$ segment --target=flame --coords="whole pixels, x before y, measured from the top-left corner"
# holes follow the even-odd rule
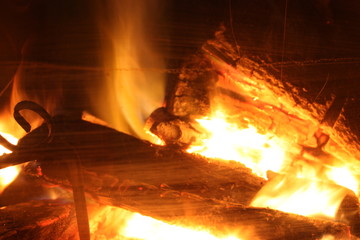
[[[165,87],[164,74],[161,70],[164,64],[162,60],[154,50],[154,46],[152,46],[149,30],[156,21],[155,17],[159,14],[159,3],[152,1],[142,1],[135,4],[130,0],[122,0],[120,1],[109,1],[103,2],[99,8],[104,15],[100,16],[101,30],[103,35],[109,39],[105,47],[107,47],[104,63],[105,68],[110,69],[106,74],[107,78],[99,97],[94,95],[94,106],[97,106],[97,115],[118,130],[134,135],[141,138],[156,142],[153,136],[146,134],[143,128],[146,119],[154,109],[162,105],[164,99]]]
[[[330,169],[327,173],[328,174],[328,178],[331,179],[339,185],[347,188],[351,190],[355,193],[358,193],[359,187],[359,183],[357,179],[354,175],[353,173],[348,167],[344,166],[345,167],[335,168],[335,167]]]
[[[210,240],[240,240],[238,236],[231,235],[220,237],[214,235],[208,231],[203,229],[190,228],[169,224],[144,215],[119,208],[108,206],[102,206],[102,207],[90,210],[90,230],[94,240],[101,239],[127,239],[150,240],[187,239]]]
[[[228,160],[234,160],[242,163],[253,171],[257,175],[266,179],[268,171],[272,171],[276,177],[272,179],[260,190],[252,201],[251,206],[258,207],[268,207],[286,212],[309,216],[321,216],[329,218],[334,218],[341,203],[345,196],[350,193],[349,189],[358,194],[359,184],[357,174],[346,162],[327,155],[316,157],[307,153],[301,154],[301,149],[290,145],[287,140],[275,136],[271,133],[262,133],[254,126],[243,120],[235,119],[225,113],[225,110],[216,110],[211,116],[195,120],[199,124],[196,128],[203,133],[202,138],[198,139],[186,150],[190,153],[197,153],[207,157]],[[295,152],[291,147],[298,150],[298,155],[289,154]]]
[[[0,170],[0,193],[2,193],[7,186],[12,182],[13,182],[18,175],[21,169],[21,165],[15,165],[17,166],[13,166],[5,168]],[[13,144],[17,144],[18,139],[9,134],[4,133],[0,133],[0,134],[10,142]],[[7,149],[0,145],[0,155],[2,155],[6,153],[11,153],[11,151]]]
[[[246,166],[252,169],[253,173],[254,173],[261,177],[266,178],[266,173],[270,170],[276,172],[282,170],[285,160],[285,151],[283,150],[281,141],[273,136],[260,134],[254,126],[248,124],[247,128],[240,129],[237,124],[227,122],[224,112],[216,111],[213,117],[209,117],[196,120],[207,133],[201,140],[191,146],[187,151],[190,153],[198,153],[207,157],[214,158],[219,158],[227,160],[234,160],[242,163]]]
[[[273,179],[262,188],[252,202],[250,206],[257,207],[266,207],[279,210],[286,212],[307,216],[324,216],[332,219],[336,214],[339,206],[344,198],[348,193],[347,189],[334,185],[329,184],[325,182],[311,180],[304,178],[299,178],[295,176],[288,176],[279,176]]]
[[[267,183],[257,194],[252,201],[251,206],[258,207],[267,207],[287,212],[308,216],[320,216],[330,218],[334,218],[341,203],[347,194],[351,194],[351,190],[356,193],[358,192],[358,182],[354,173],[348,166],[324,166],[322,162],[316,161],[309,161],[305,159],[297,159],[289,169],[286,175],[279,175]]]

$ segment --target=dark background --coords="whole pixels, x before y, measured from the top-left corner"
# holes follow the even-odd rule
[[[223,0],[201,1],[187,0],[157,1],[149,0],[163,9],[158,21],[148,23],[154,30],[149,40],[165,58],[169,89],[176,78],[176,70],[207,40],[211,38],[222,23],[227,27],[227,34],[230,41],[240,46],[240,55],[260,60],[281,72],[282,80],[306,89],[309,94],[309,101],[324,101],[332,94],[348,99],[346,107],[347,116],[354,132],[358,134],[359,105],[360,75],[359,65],[360,55],[360,0]],[[29,77],[24,80],[23,87],[34,96],[45,90],[50,92],[61,85],[63,91],[62,108],[73,110],[92,110],[85,90],[101,83],[101,45],[104,40],[97,27],[96,1],[82,0],[26,0],[0,0],[0,107],[7,106],[11,88],[6,88],[21,61],[38,62],[62,66],[83,67],[90,70],[86,78],[62,77],[58,79],[33,79]],[[64,69],[60,71],[81,71],[72,69]]]

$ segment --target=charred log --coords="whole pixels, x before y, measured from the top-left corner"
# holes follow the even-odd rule
[[[0,238],[4,240],[17,239],[31,240],[34,239],[44,240],[51,239],[76,239],[77,233],[75,221],[75,212],[71,204],[57,201],[30,201],[25,203],[21,203],[1,208],[0,211]]]

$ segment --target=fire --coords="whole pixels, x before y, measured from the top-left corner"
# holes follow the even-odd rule
[[[189,228],[170,224],[157,220],[156,219],[123,209],[109,206],[103,206],[92,210],[90,214],[90,231],[95,240],[98,239],[129,239],[150,240],[187,239],[210,240],[241,240],[236,236],[232,236],[232,235],[221,237],[215,235],[206,230],[202,229]]]
[[[17,165],[18,166],[13,166],[5,168],[0,170],[0,193],[12,182],[13,182],[20,172],[21,166]],[[10,142],[13,144],[17,144],[18,139],[9,134],[4,133],[0,133],[0,134]],[[0,155],[2,155],[6,153],[10,153],[12,152],[0,145]]]
[[[151,43],[151,37],[156,33],[149,31],[159,15],[159,8],[160,2],[148,1],[142,1],[135,4],[130,0],[122,0],[118,1],[108,1],[100,3],[98,8],[100,29],[102,36],[108,39],[104,43],[104,68],[109,70],[106,73],[105,83],[101,88],[100,96],[92,95],[97,113],[96,115],[107,122],[111,126],[116,129],[156,143],[158,141],[154,137],[144,132],[143,128],[145,120],[153,110],[162,105],[165,91],[164,64],[162,58],[154,51],[154,47]]]
[[[287,212],[308,216],[324,216],[330,218],[334,218],[343,198],[351,191],[358,193],[359,183],[355,173],[351,168],[342,161],[329,156],[317,158],[308,154],[301,155],[301,150],[298,146],[298,155],[290,154],[291,146],[286,141],[269,133],[261,133],[255,126],[243,123],[247,120],[236,121],[222,111],[217,110],[211,117],[206,117],[195,120],[200,125],[196,128],[203,133],[203,138],[197,140],[186,150],[190,153],[196,153],[207,157],[241,162],[259,176],[267,179],[267,174],[270,170],[276,176],[268,182],[258,193],[252,201],[251,206],[258,207],[267,207]]]
[[[338,184],[338,185],[343,186],[351,190],[355,193],[358,193],[359,187],[359,183],[358,181],[351,170],[348,167],[344,166],[345,167],[335,168],[336,167],[331,168],[327,173],[330,180],[331,179]]]
[[[248,124],[247,128],[240,129],[236,123],[229,123],[226,119],[225,114],[218,110],[214,115],[214,117],[198,119],[196,120],[207,133],[204,138],[192,145],[187,151],[190,153],[198,153],[207,157],[214,158],[219,158],[227,160],[234,160],[242,163],[249,168],[251,168],[254,173],[261,177],[266,178],[267,171],[278,172],[283,169],[283,166],[286,161],[285,154],[281,141],[275,137],[268,135],[260,134],[254,126]]]
[[[259,207],[267,207],[287,212],[308,216],[324,216],[332,219],[336,214],[339,206],[348,192],[348,190],[335,185],[332,185],[325,182],[311,180],[304,178],[299,178],[295,176],[278,176],[270,181],[264,188],[260,190],[252,202],[250,206]]]

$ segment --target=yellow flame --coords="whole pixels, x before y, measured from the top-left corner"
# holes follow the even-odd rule
[[[327,173],[328,178],[335,182],[335,183],[339,185],[347,188],[351,190],[356,194],[358,194],[359,187],[359,183],[357,179],[349,168],[345,166],[337,168],[334,167],[330,169]]]
[[[0,193],[12,182],[13,182],[18,175],[22,166],[18,165],[17,166],[13,166],[5,168],[0,170]],[[9,134],[4,133],[0,133],[0,134],[10,142],[13,144],[17,144],[18,139],[17,139]],[[11,153],[11,151],[0,145],[0,155],[2,155],[6,153]]]
[[[253,172],[259,176],[266,178],[266,172],[270,170],[276,172],[280,171],[283,167],[285,160],[285,152],[281,146],[281,142],[274,137],[260,134],[254,126],[249,125],[248,128],[239,129],[238,124],[226,122],[225,114],[218,110],[213,117],[198,119],[197,121],[205,131],[207,133],[204,137],[194,144],[186,151],[190,153],[198,153],[204,156],[212,158],[218,158],[237,161],[252,169]]]
[[[307,216],[323,216],[333,218],[336,214],[339,206],[348,192],[349,191],[336,185],[332,185],[328,183],[301,178],[294,176],[278,176],[265,185],[257,194],[251,204],[254,207],[266,207],[279,210],[286,212]]]
[[[336,239],[333,235],[327,234],[326,234],[320,239],[323,240],[336,240]]]
[[[197,153],[207,157],[228,160],[234,160],[242,163],[260,177],[266,178],[269,170],[273,172],[282,174],[269,181],[257,194],[250,205],[257,207],[267,207],[287,212],[308,216],[316,216],[334,217],[344,197],[349,193],[349,189],[358,194],[359,182],[353,170],[342,161],[327,155],[317,157],[308,153],[301,156],[299,150],[297,157],[288,153],[291,147],[286,141],[268,133],[262,135],[256,127],[248,124],[241,128],[238,119],[231,118],[221,111],[217,111],[211,116],[196,120],[201,126],[197,128],[204,133],[202,138],[193,143],[186,151],[193,153]]]
[[[155,24],[159,9],[160,3],[152,1],[140,1],[135,3],[131,0],[122,0],[118,1],[106,1],[101,3],[99,10],[104,16],[99,16],[101,25],[100,27],[103,34],[108,40],[104,46],[104,51],[106,55],[104,58],[104,67],[110,70],[106,74],[105,83],[99,97],[94,94],[94,103],[98,115],[110,125],[118,130],[152,141],[153,137],[145,133],[144,129],[144,124],[147,117],[157,108],[161,106],[164,100],[164,92],[165,85],[164,81],[163,62],[156,52],[151,44],[150,32],[151,24]]]
[[[90,211],[90,230],[94,240],[107,239],[107,240],[116,239],[122,239],[155,240],[197,239],[198,240],[240,240],[239,237],[231,235],[220,237],[214,235],[207,230],[199,229],[192,229],[180,226],[169,224],[144,215],[119,208],[108,206],[104,206],[100,208]]]

